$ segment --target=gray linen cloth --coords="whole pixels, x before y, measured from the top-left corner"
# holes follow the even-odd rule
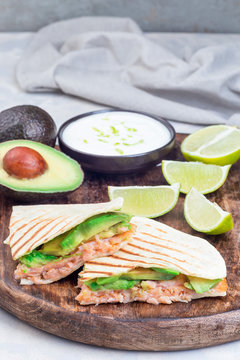
[[[16,69],[17,79],[21,87],[29,92],[48,91],[60,91],[108,106],[131,110],[142,111],[173,120],[190,123],[201,124],[210,124],[223,123],[240,125],[240,42],[232,39],[228,43],[205,46],[194,44],[192,48],[183,43],[180,39],[170,46],[158,43],[142,32],[135,22],[128,18],[84,17],[54,23],[45,27],[36,33],[33,37]]]

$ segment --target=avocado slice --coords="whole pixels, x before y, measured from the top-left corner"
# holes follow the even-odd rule
[[[159,272],[168,276],[173,275],[173,277],[179,275],[180,273],[179,271],[167,268],[166,269],[164,268],[158,268],[155,267],[151,268],[151,269],[157,272]]]
[[[16,106],[5,110],[0,113],[0,142],[21,139],[30,140],[38,142],[43,143],[54,148],[57,134],[57,129],[55,124],[51,116],[44,110],[39,107],[31,105],[22,105],[20,106]]]
[[[117,224],[110,227],[110,228],[99,233],[98,234],[99,239],[103,239],[111,237],[122,232],[123,231],[119,231],[121,227],[122,228],[127,228],[129,231],[131,228],[131,224],[129,222],[123,221],[119,223],[117,223]]]
[[[138,283],[140,281],[121,279],[119,279],[115,281],[110,283],[105,283],[104,285],[100,285],[95,281],[90,281],[84,283],[88,286],[89,286],[92,291],[107,290],[125,290],[131,288]]]
[[[102,277],[87,281],[85,284],[90,287],[90,289],[94,291],[110,289],[115,290],[132,288],[133,286],[141,281],[148,280],[170,280],[180,273],[171,269],[160,269],[162,270],[166,270],[162,272],[153,270],[148,268],[136,268],[124,274],[108,277]]]
[[[208,291],[219,283],[222,279],[215,279],[213,280],[196,277],[192,276],[188,276],[189,281],[190,283],[190,287],[187,282],[183,285],[186,287],[192,289],[197,293],[203,293]]]
[[[51,262],[59,259],[55,256],[43,254],[36,250],[33,250],[32,252],[26,255],[22,256],[19,260],[20,262],[28,267],[39,267],[45,265],[49,262]]]
[[[106,213],[104,214],[97,215],[85,220],[85,221],[66,233],[59,236],[43,245],[40,251],[45,254],[50,254],[58,256],[62,256],[70,253],[84,241],[88,240],[94,236],[100,233],[104,232],[108,234],[114,234],[112,236],[116,233],[117,227],[112,230],[107,230],[114,225],[120,223],[125,222],[130,220],[130,216],[125,214],[119,213]]]
[[[116,281],[119,279],[119,276],[110,276],[112,277],[108,277],[96,278],[96,283],[99,285],[103,285],[115,282]]]
[[[65,195],[69,192],[74,190],[80,186],[83,180],[83,173],[78,163],[59,151],[56,150],[46,145],[40,143],[27,140],[14,140],[0,143],[0,186],[5,195],[24,202],[35,200],[40,201],[45,201],[52,198],[53,196],[58,197],[62,194]],[[47,163],[48,167],[46,171],[41,175],[31,179],[21,179],[10,175],[3,169],[2,160],[7,152],[12,149],[19,146],[31,148],[39,153]]]
[[[48,255],[53,255],[60,256],[61,252],[62,252],[61,243],[64,239],[70,232],[71,230],[69,231],[64,233],[58,236],[46,243],[42,245],[40,249],[39,250],[40,253]]]
[[[180,273],[178,272],[170,269],[150,268],[152,269],[146,268],[137,268],[133,270],[132,270],[125,274],[122,274],[120,278],[124,279],[141,280],[169,280],[173,278]]]

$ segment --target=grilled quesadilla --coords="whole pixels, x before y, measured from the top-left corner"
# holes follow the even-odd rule
[[[12,255],[14,259],[19,261],[15,274],[15,278],[22,284],[45,284],[53,282],[65,277],[80,267],[88,260],[94,259],[101,256],[107,256],[114,253],[130,239],[136,226],[129,224],[130,216],[117,211],[121,208],[123,199],[119,198],[111,202],[95,204],[55,205],[19,206],[14,206],[10,221],[10,233],[5,243],[10,245]]]
[[[226,268],[224,260],[218,251],[204,239],[184,233],[157,221],[139,217],[133,217],[130,222],[137,227],[131,241],[113,255],[92,260],[86,262],[83,270],[79,275],[78,285],[81,289],[80,293],[76,298],[81,305],[119,302],[124,303],[139,301],[155,304],[159,303],[170,304],[177,301],[188,302],[194,299],[205,297],[225,296],[227,288],[226,275]]]

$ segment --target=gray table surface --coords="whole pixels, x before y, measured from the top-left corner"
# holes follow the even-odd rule
[[[160,359],[163,360],[213,359],[224,360],[240,360],[240,341],[209,348],[177,352],[166,352],[158,353],[148,352],[122,351],[100,348],[73,342],[54,336],[32,327],[4,311],[0,308],[0,359],[13,360],[43,360],[47,359],[58,360],[66,359],[71,360],[79,357],[82,360],[93,359],[106,360],[114,358],[114,360],[146,360]],[[37,105],[43,108],[51,114],[58,126],[68,119],[78,114],[97,109],[104,108],[103,106],[61,94],[46,93],[32,94],[26,94],[17,85],[14,74],[15,65],[24,50],[32,35],[31,33],[0,33],[0,111],[15,105],[26,104],[30,104]],[[191,132],[199,127],[183,124],[175,123],[173,124],[177,132]],[[219,35],[222,39],[226,36],[239,36],[240,40],[240,35]],[[206,35],[211,40],[218,35]],[[163,36],[172,36],[177,37],[177,34],[164,34]],[[181,34],[182,40],[185,34]],[[156,38],[157,34],[151,35]],[[187,33],[187,37],[192,36]]]

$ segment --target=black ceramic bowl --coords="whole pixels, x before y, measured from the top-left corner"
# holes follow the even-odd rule
[[[146,113],[126,110],[103,109],[105,110],[100,110],[82,114],[68,120],[60,128],[58,134],[59,145],[61,150],[72,158],[78,161],[82,167],[88,170],[101,173],[114,174],[127,174],[146,170],[161,162],[162,159],[170,152],[174,145],[175,137],[175,131],[171,124],[164,119],[153,116]],[[82,119],[88,116],[100,113],[108,113],[110,112],[129,112],[147,116],[161,123],[169,130],[170,136],[169,142],[163,146],[147,152],[130,155],[125,155],[109,156],[92,154],[80,151],[73,148],[64,142],[63,137],[63,132],[69,124],[77,120]]]

